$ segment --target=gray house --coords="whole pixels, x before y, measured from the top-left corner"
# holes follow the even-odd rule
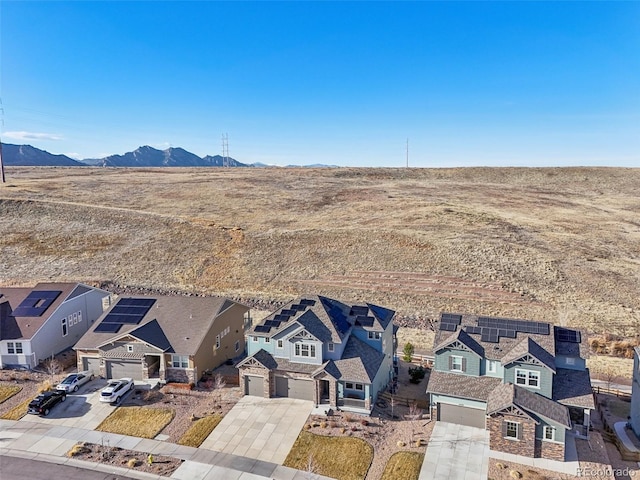
[[[82,337],[103,312],[103,305],[108,305],[110,292],[78,283],[39,283],[34,288],[0,287],[0,368],[11,367],[32,368],[51,356],[71,347]]]
[[[635,347],[634,352],[634,363],[632,383],[632,397],[631,402],[630,423],[632,429],[638,438],[640,438],[640,347]]]
[[[310,295],[301,297],[274,312],[248,332],[247,341],[248,357],[238,364],[241,385],[245,390],[245,394],[266,397],[288,397],[309,400],[318,405],[369,414],[379,392],[384,390],[393,376],[394,331],[392,322],[394,311],[370,303],[348,304],[324,296]]]
[[[490,430],[490,449],[521,455],[565,461],[565,441],[571,435],[586,437],[594,404],[589,372],[585,365],[585,357],[588,351],[579,331],[555,326],[542,322],[442,313],[434,344],[435,363],[427,388],[433,416],[439,421],[467,425]]]

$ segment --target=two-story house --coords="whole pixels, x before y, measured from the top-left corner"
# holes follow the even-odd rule
[[[33,368],[44,360],[73,346],[87,331],[103,312],[103,303],[108,304],[110,293],[104,290],[79,283],[39,283],[34,288],[11,287],[0,287],[0,368],[10,367],[17,368]]]
[[[442,313],[434,341],[435,360],[427,388],[432,414],[436,420],[484,428],[490,431],[490,449],[532,457],[540,457],[563,461],[565,457],[565,442],[569,435],[586,436],[594,403],[589,372],[584,362],[588,351],[579,331],[555,326],[542,322]]]
[[[155,378],[169,382],[195,383],[205,370],[210,370],[243,354],[245,322],[250,308],[222,297],[142,296],[129,297],[124,296],[116,300],[74,347],[77,353],[78,369],[91,371],[106,378],[117,378],[130,377],[136,380]]]
[[[379,392],[383,391],[393,376],[393,362],[394,342],[392,321],[395,311],[371,304],[348,304],[324,296],[309,295],[298,298],[272,313],[247,333],[247,357],[238,364],[241,385],[245,390],[245,394],[266,397],[289,397],[313,401],[317,405],[369,414]]]
[[[632,381],[632,392],[630,416],[630,424],[632,429],[638,438],[640,438],[640,347],[635,347],[634,352],[634,361]]]

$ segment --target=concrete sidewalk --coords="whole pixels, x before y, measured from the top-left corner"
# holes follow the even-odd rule
[[[187,480],[210,480],[223,478],[227,480],[258,480],[264,478],[279,480],[306,480],[307,473],[276,464],[236,455],[200,448],[188,447],[156,440],[146,439],[65,426],[53,426],[27,420],[14,421],[0,420],[0,455],[14,456],[59,464],[70,465],[138,479],[154,479],[167,478],[130,469],[67,458],[66,454],[77,442],[87,442],[112,446],[151,454],[175,457],[184,460],[183,464],[172,474],[171,478]],[[315,476],[319,479],[327,479],[328,477]]]

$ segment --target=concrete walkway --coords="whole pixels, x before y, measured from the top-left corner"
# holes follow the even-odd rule
[[[636,452],[640,452],[640,449],[637,448],[634,443],[629,436],[626,428],[627,422],[615,422],[614,427],[616,434],[623,444],[627,450],[634,453]]]
[[[419,480],[445,479],[450,480],[486,480],[488,472],[489,434],[487,430],[444,422],[436,422],[426,449],[425,458],[419,476]]]
[[[285,460],[287,456],[314,407],[313,402],[289,398],[264,398],[249,396],[244,396],[238,402],[224,417],[220,423],[200,447],[216,451],[281,465]]]
[[[307,473],[276,464],[236,455],[213,451],[202,447],[198,448],[182,446],[161,441],[146,439],[65,426],[53,426],[38,422],[30,421],[27,416],[25,420],[16,421],[0,420],[0,455],[14,456],[59,464],[69,465],[137,479],[159,479],[163,477],[130,469],[67,458],[66,452],[79,442],[102,444],[158,455],[176,457],[184,460],[183,464],[174,472],[171,478],[186,480],[258,480],[267,478],[277,480],[306,480]],[[320,479],[328,477],[313,476]]]

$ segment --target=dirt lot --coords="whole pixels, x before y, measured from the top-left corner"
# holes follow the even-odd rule
[[[328,169],[126,169],[8,167],[8,184],[0,187],[0,284],[30,284],[39,280],[74,280],[175,291],[222,294],[262,302],[282,301],[306,290],[349,300],[365,300],[395,308],[403,316],[418,320],[435,316],[442,310],[511,316],[566,323],[633,337],[640,331],[640,227],[639,170],[606,168]]]

